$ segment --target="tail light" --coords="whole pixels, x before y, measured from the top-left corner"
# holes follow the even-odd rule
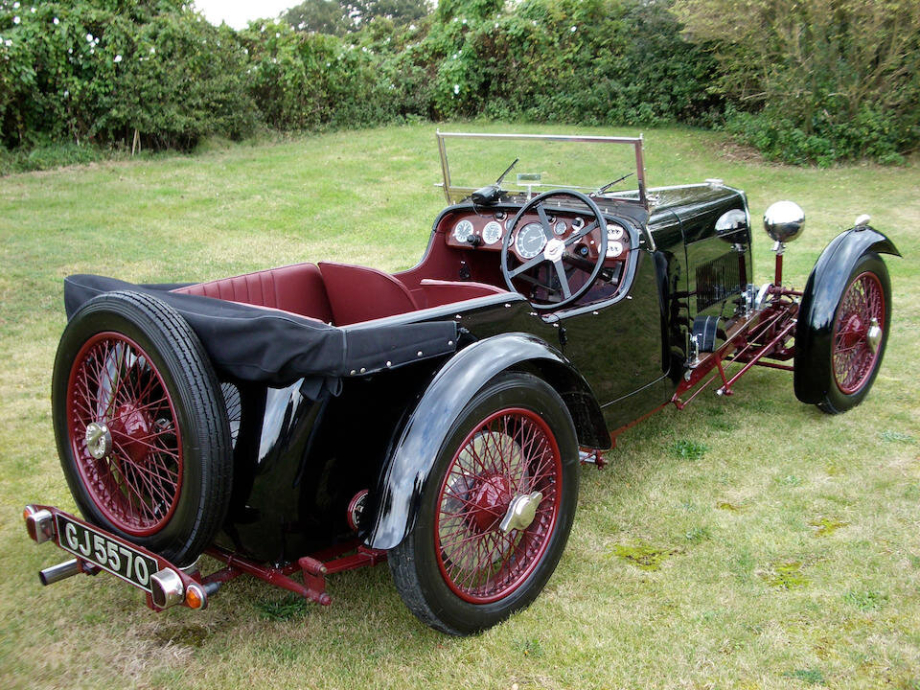
[[[37,510],[34,506],[28,505],[23,512],[23,517],[25,521],[28,535],[39,544],[54,539],[54,520],[51,512],[45,509]]]

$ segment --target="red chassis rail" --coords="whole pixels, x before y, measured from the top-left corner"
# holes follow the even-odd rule
[[[610,433],[614,447],[619,435],[671,403],[681,411],[704,390],[719,378],[721,385],[715,392],[719,395],[732,395],[734,384],[754,366],[792,371],[793,367],[784,363],[793,358],[795,353],[794,337],[802,292],[783,287],[781,283],[782,254],[777,256],[776,283],[764,288],[763,299],[770,302],[750,315],[741,315],[730,320],[719,334],[725,341],[720,348],[692,363],[671,399],[640,418]],[[599,449],[582,448],[580,452],[581,462],[593,464],[599,469],[603,469],[607,463]],[[742,364],[742,368],[729,377],[725,367],[731,364]]]
[[[765,295],[773,298],[768,304],[749,318],[738,317],[729,322],[724,331],[725,341],[720,348],[702,358],[689,369],[670,402],[674,403],[678,409],[682,409],[702,391],[717,379],[721,379],[721,385],[715,392],[720,395],[731,395],[735,383],[755,365],[791,371],[793,367],[782,363],[794,358],[795,348],[789,341],[794,339],[801,292],[770,284]],[[742,363],[742,368],[729,378],[725,369],[725,364]],[[713,370],[717,370],[709,379],[700,384]],[[693,390],[689,398],[683,401],[682,396]]]
[[[329,605],[332,600],[326,590],[326,575],[378,564],[386,559],[386,552],[367,548],[352,540],[300,559],[296,562],[280,567],[263,565],[214,546],[205,553],[226,565],[205,577],[195,567],[182,569],[158,555],[52,506],[27,505],[23,514],[29,536],[38,543],[51,541],[75,558],[39,572],[42,584],[47,585],[80,573],[94,576],[105,571],[146,592],[146,604],[156,612],[178,604],[195,609],[203,609],[224,583],[244,574],[248,574],[323,605]],[[302,581],[293,578],[300,572]]]

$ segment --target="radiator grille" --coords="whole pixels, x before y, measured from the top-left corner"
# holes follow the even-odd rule
[[[744,260],[744,255],[734,251],[729,251],[713,260],[700,265],[696,268],[696,304],[698,313],[713,305],[723,301],[733,295],[741,293],[740,262]]]

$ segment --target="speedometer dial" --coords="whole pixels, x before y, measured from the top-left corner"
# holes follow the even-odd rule
[[[536,222],[525,225],[518,233],[515,243],[516,252],[526,260],[536,257],[543,249],[546,243],[546,238],[541,224]]]
[[[468,220],[464,219],[457,223],[453,232],[454,238],[461,243],[467,243],[473,234],[474,230],[473,224]]]
[[[491,221],[486,224],[482,231],[482,239],[485,244],[493,244],[501,239],[502,233],[501,225],[495,221]]]

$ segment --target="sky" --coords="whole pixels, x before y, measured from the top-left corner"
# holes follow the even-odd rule
[[[250,20],[261,18],[275,18],[283,11],[297,4],[300,0],[194,0],[194,7],[201,12],[210,23],[218,25],[223,21],[235,29],[245,28]]]

